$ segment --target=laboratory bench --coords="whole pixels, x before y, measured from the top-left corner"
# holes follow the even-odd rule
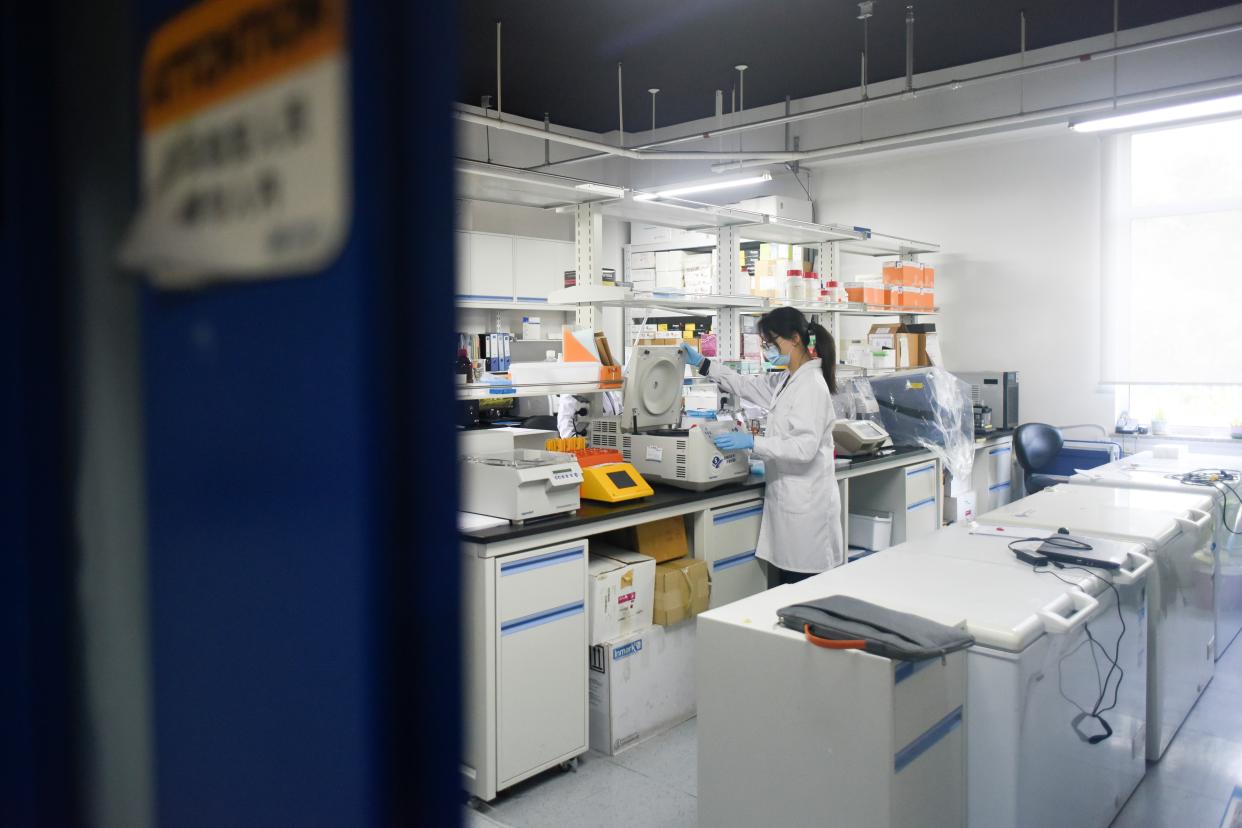
[[[466,732],[461,769],[464,789],[483,800],[493,800],[498,792],[545,770],[570,761],[588,750],[588,565],[591,536],[671,517],[688,517],[689,556],[705,561],[711,574],[711,607],[723,605],[766,589],[768,574],[755,556],[763,507],[764,477],[752,475],[739,482],[698,493],[654,483],[652,497],[610,505],[584,500],[577,513],[529,521],[521,525],[487,523],[476,516],[463,516],[459,524],[463,593],[462,619]],[[843,530],[848,544],[848,514],[850,502],[893,513],[893,544],[939,529],[942,491],[939,459],[923,448],[900,448],[886,455],[856,459],[835,469],[841,497]]]

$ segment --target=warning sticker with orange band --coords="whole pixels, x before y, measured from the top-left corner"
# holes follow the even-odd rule
[[[121,249],[122,263],[148,272],[157,283],[171,287],[190,287],[209,281],[268,278],[310,273],[326,267],[344,244],[350,214],[345,0],[205,0],[171,19],[153,35],[145,51],[141,79],[143,205]]]
[[[142,112],[144,126],[148,131],[192,114],[212,104],[255,87],[342,49],[344,37],[343,0],[215,0],[192,7],[161,27],[152,38],[144,56],[142,71]]]

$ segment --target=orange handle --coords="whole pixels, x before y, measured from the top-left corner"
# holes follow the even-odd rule
[[[816,636],[811,633],[809,624],[804,624],[804,635],[809,642],[819,647],[830,649],[864,649],[866,644],[865,640],[837,640],[821,638]]]

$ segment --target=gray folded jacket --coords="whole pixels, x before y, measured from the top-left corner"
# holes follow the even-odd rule
[[[873,654],[900,661],[916,661],[945,655],[972,646],[975,642],[974,637],[959,629],[943,625],[915,615],[895,611],[845,595],[835,595],[817,600],[791,605],[777,611],[783,625],[818,638],[838,642],[863,641],[861,649]]]

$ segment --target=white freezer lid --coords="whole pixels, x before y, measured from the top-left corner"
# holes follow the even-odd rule
[[[1120,485],[1129,486],[1139,485],[1143,487],[1205,494],[1217,500],[1222,496],[1220,490],[1206,486],[1195,486],[1172,479],[1168,475],[1181,474],[1202,469],[1227,469],[1242,472],[1242,456],[1234,457],[1215,455],[1191,455],[1187,458],[1171,459],[1153,457],[1150,452],[1143,452],[1105,465],[1076,473],[1071,479],[1105,485],[1112,481],[1118,481]]]
[[[1014,568],[981,565],[976,562],[920,552],[910,544],[886,550],[791,585],[787,585],[713,610],[699,617],[786,634],[798,634],[777,625],[777,610],[788,605],[838,594],[848,595],[901,612],[911,613],[948,626],[962,626],[975,637],[978,645],[1008,652],[1021,652],[1046,632],[1040,611],[1078,589],[1049,576],[1042,576]]]
[[[1174,516],[1194,520],[1188,509],[1197,508],[1210,513],[1213,503],[1211,497],[1188,493],[1059,484],[979,516],[976,521],[982,526],[1017,526],[1053,530],[1064,527],[1074,534],[1094,534],[1162,546],[1181,530]],[[1167,508],[1155,504],[1163,503]]]
[[[1186,472],[1210,468],[1219,468],[1242,470],[1242,455],[1230,455],[1190,453],[1178,458],[1156,458],[1152,451],[1143,451],[1089,470],[1093,472],[1109,472],[1136,467],[1168,474]]]
[[[1009,548],[1013,537],[972,534],[967,525],[957,524],[902,545],[900,548],[923,554],[960,559],[976,563],[1004,567],[1028,573],[1032,577],[1045,578],[1049,576],[1035,573],[1030,565],[1018,560]],[[1099,551],[1114,550],[1128,554],[1133,553],[1144,554],[1144,547],[1138,543],[1083,534],[1076,534]],[[1060,576],[1076,583],[1088,594],[1097,595],[1107,589],[1103,580],[1083,569],[1067,569],[1056,572]],[[1022,548],[1033,548],[1032,544]]]
[[[627,431],[639,431],[651,428],[674,428],[679,426],[685,362],[685,354],[679,346],[636,346],[631,353],[623,385],[622,398],[622,430]]]

